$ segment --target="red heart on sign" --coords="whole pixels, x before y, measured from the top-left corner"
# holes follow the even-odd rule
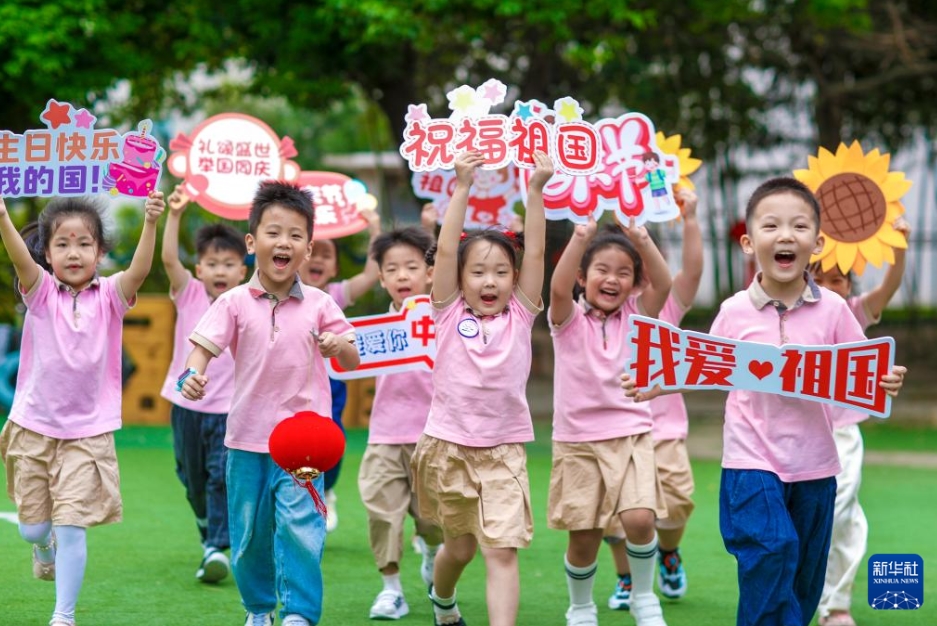
[[[760,380],[762,380],[773,372],[773,364],[769,361],[760,362],[762,361],[753,360],[749,363],[748,368],[752,375],[753,375]]]

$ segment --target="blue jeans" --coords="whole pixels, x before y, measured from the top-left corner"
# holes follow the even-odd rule
[[[176,468],[176,473],[186,490],[186,497],[196,517],[197,524],[203,545],[223,549],[230,547],[228,519],[228,510],[225,479],[226,449],[224,445],[227,415],[197,412],[173,405],[171,411],[171,420]]]
[[[343,433],[345,431],[342,420],[343,411],[347,401],[347,386],[344,381],[336,380],[330,378],[330,382],[332,402],[332,416],[333,420],[341,429]],[[341,468],[342,460],[339,458],[339,462],[331,469],[325,473],[325,489],[330,491],[337,482]]]
[[[836,485],[835,477],[785,484],[773,473],[765,471],[723,469],[720,492],[720,528],[726,549],[738,560],[739,600],[737,618],[737,626],[808,626],[817,608],[823,587],[831,537]]]
[[[323,584],[320,566],[325,537],[325,520],[318,512],[308,491],[294,482],[293,478],[274,463],[270,455],[230,449],[228,453],[227,473],[232,569],[245,609],[253,613],[267,613],[276,609],[278,596],[282,606],[280,617],[290,614],[302,615],[313,624],[317,624],[321,616]],[[323,482],[321,477],[313,482],[321,494]]]

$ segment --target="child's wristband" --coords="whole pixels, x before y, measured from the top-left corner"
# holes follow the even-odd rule
[[[198,371],[193,368],[189,367],[180,375],[178,379],[175,387],[177,392],[181,392],[183,388],[184,383],[190,376],[198,374]]]

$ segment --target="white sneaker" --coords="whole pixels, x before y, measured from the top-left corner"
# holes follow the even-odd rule
[[[414,552],[418,554],[422,554],[423,547],[425,546],[425,541],[419,535],[415,535],[412,537],[411,544]]]
[[[196,578],[202,582],[207,583],[216,583],[227,577],[230,571],[230,565],[228,557],[222,552],[213,548],[209,548],[206,552],[200,565],[196,573]]]
[[[408,614],[409,608],[402,593],[391,589],[383,589],[377,596],[370,610],[369,619],[384,620],[396,620]]]
[[[273,626],[274,622],[274,614],[273,612],[262,614],[257,614],[248,612],[246,616],[245,626]]]
[[[281,626],[310,626],[310,622],[300,615],[296,614],[288,614],[283,620]]]
[[[567,626],[598,626],[597,607],[593,602],[585,605],[571,605],[566,613]]]
[[[439,546],[429,547],[422,537],[416,536],[414,540],[415,547],[419,546],[417,552],[422,555],[422,561],[420,571],[423,582],[429,587],[433,584],[433,579],[435,556],[438,551]]]
[[[327,508],[326,523],[326,527],[327,533],[330,533],[337,529],[338,519],[336,507],[336,503],[337,497],[333,489],[325,491],[325,503]]]
[[[664,620],[660,601],[656,595],[652,593],[646,593],[639,595],[632,595],[630,611],[635,620],[637,626],[667,626]]]

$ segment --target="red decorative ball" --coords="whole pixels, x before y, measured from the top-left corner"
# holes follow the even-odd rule
[[[331,469],[340,461],[345,449],[345,435],[332,419],[310,411],[303,411],[283,420],[277,424],[269,438],[269,451],[274,461],[287,472],[292,473],[303,468],[310,468],[319,472],[325,472]]]

